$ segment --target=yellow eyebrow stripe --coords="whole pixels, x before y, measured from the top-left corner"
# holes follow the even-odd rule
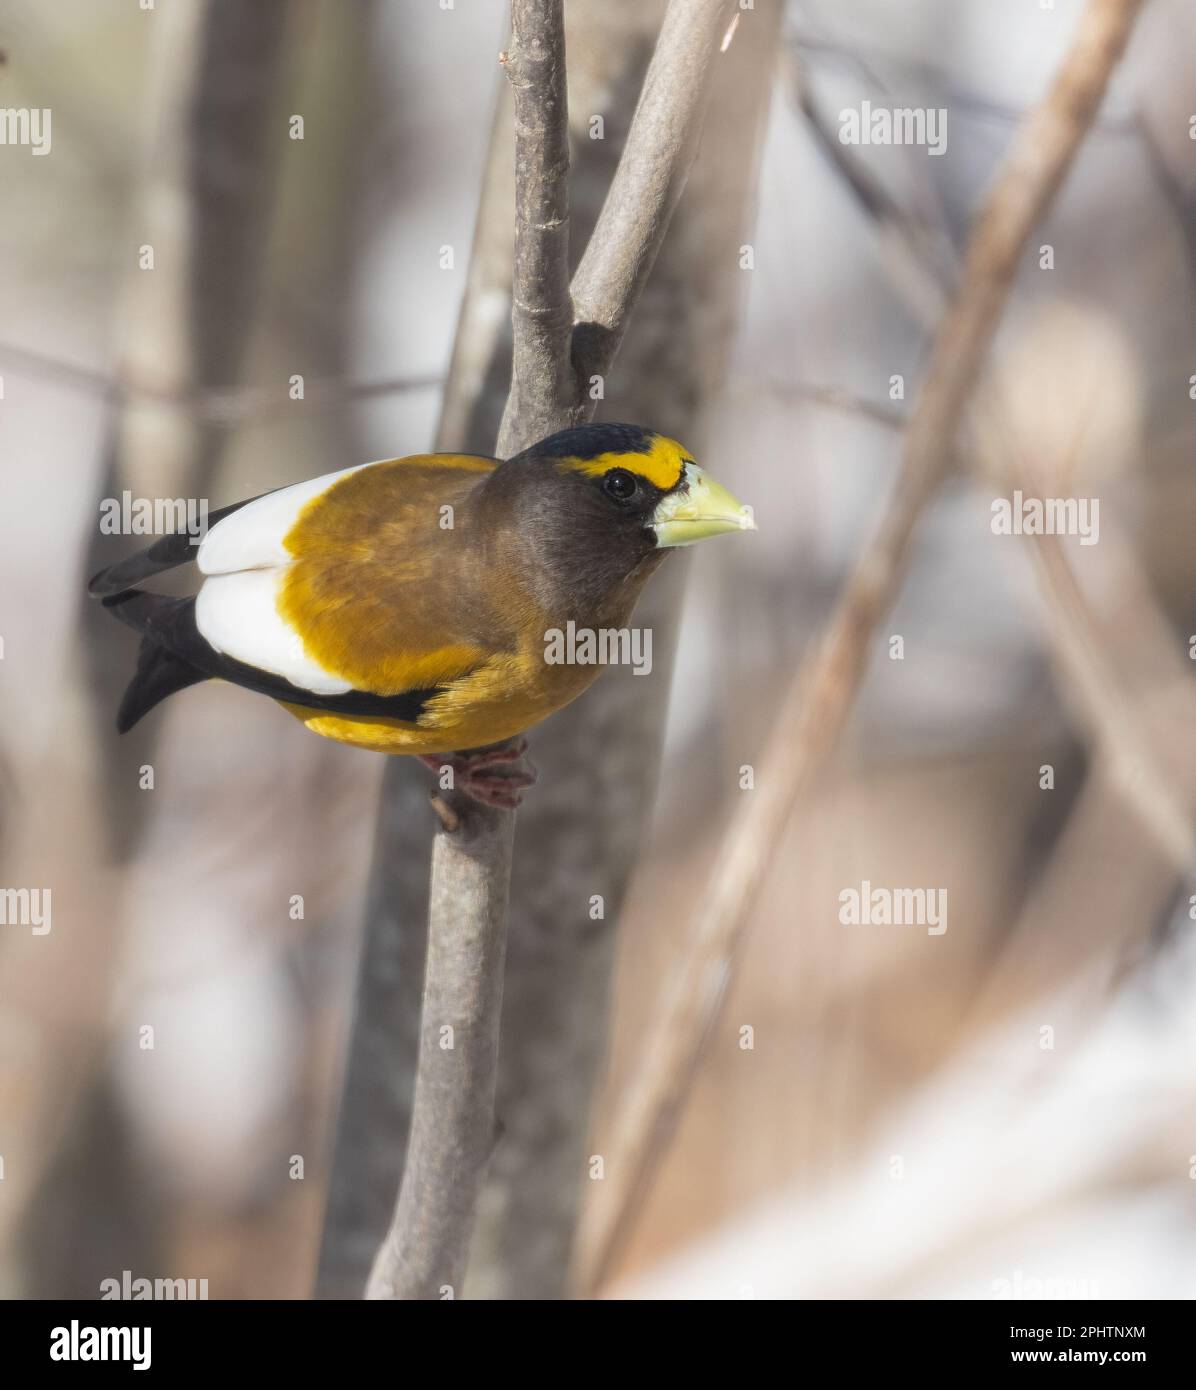
[[[615,468],[624,469],[644,478],[663,491],[668,491],[679,483],[687,453],[678,442],[664,436],[655,436],[649,451],[632,453],[608,452],[589,458],[566,457],[559,461],[566,466],[590,476],[599,476]]]

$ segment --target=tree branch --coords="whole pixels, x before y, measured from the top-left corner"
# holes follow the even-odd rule
[[[577,418],[590,418],[595,407],[588,390],[590,377],[605,375],[614,359],[631,311],[651,271],[694,158],[709,93],[709,70],[734,15],[734,0],[671,0],[647,74],[625,147],[601,213],[573,281],[574,327],[572,354],[578,389]]]
[[[114,405],[155,403],[206,424],[230,425],[275,416],[336,411],[363,399],[443,388],[445,378],[439,373],[387,378],[359,383],[342,378],[307,380],[303,400],[292,400],[284,384],[275,388],[247,386],[179,388],[125,375],[118,377],[12,344],[0,343],[0,362],[10,361],[16,369],[54,381],[66,388]]]
[[[376,1259],[366,1290],[368,1298],[440,1298],[445,1287],[460,1292],[479,1192],[492,1145],[508,894],[515,817],[453,790],[436,797],[441,824],[433,842],[426,967],[411,1132],[393,1220]],[[568,288],[568,152],[562,0],[512,0],[513,44],[505,65],[515,90],[516,246],[512,315],[515,373],[498,447],[504,456],[552,429],[565,410],[567,343],[572,314]],[[441,1029],[453,1029],[447,1048]]]
[[[1026,242],[1063,180],[1092,121],[1144,0],[1090,0],[1051,91],[1020,127],[976,221],[956,296],[942,321],[906,437],[902,473],[878,533],[864,552],[818,647],[796,676],[758,765],[765,772],[757,790],[745,797],[724,841],[684,956],[675,971],[640,1073],[615,1123],[587,1244],[587,1283],[599,1282],[609,1272],[638,1214],[659,1160],[664,1153],[734,973],[768,861],[796,804],[837,744],[864,675],[871,639],[899,591],[917,519],[948,470],[962,413],[982,367]]]
[[[377,1256],[366,1290],[369,1299],[437,1299],[458,1294],[462,1286],[477,1198],[493,1142],[493,1111],[505,946],[506,887],[510,876],[511,838],[502,825],[513,820],[511,813],[480,807],[458,830],[436,836],[432,862],[428,949],[412,1127],[405,1170],[392,1226]]]
[[[425,770],[408,758],[388,758],[382,779],[352,1029],[338,1119],[316,1285],[317,1298],[359,1298],[392,1218],[410,1132],[420,1034],[420,1012],[426,961],[430,863],[433,834],[427,811],[427,782]],[[509,352],[512,241],[509,222],[514,199],[510,86],[500,86],[468,274],[434,445],[441,452],[490,452],[506,400],[509,371],[495,374],[490,365],[502,346]],[[470,423],[481,413],[485,424]]]
[[[512,382],[497,444],[498,457],[508,457],[563,425],[570,392],[568,348],[573,316],[568,267],[569,221],[568,194],[569,155],[563,6],[560,0],[511,0],[512,42],[503,62],[513,90],[516,158],[515,187],[516,217],[512,308],[513,342]]]

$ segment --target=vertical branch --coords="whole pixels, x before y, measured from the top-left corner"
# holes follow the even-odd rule
[[[594,1209],[586,1260],[589,1283],[608,1275],[637,1217],[655,1170],[669,1142],[733,975],[770,856],[794,808],[838,743],[865,672],[871,639],[901,586],[915,524],[949,468],[956,430],[987,353],[1027,240],[1059,188],[1092,121],[1144,0],[1089,0],[1066,58],[1047,96],[1021,125],[978,215],[956,295],[940,325],[907,436],[902,472],[878,533],[862,555],[819,645],[796,676],[759,762],[768,774],[732,821],[682,958],[672,978],[642,1068],[615,1123],[607,1154],[607,1177]]]
[[[498,456],[506,458],[565,424],[565,408],[570,398],[569,347],[572,318],[568,265],[569,225],[568,202],[569,153],[563,10],[561,0],[512,0],[512,45],[503,60],[514,98],[516,219],[512,311],[513,339],[512,384],[497,443]]]
[[[423,768],[408,758],[388,758],[382,782],[350,1042],[336,1128],[331,1176],[316,1281],[317,1298],[360,1298],[394,1208],[409,1136],[419,1044],[421,992],[426,963],[429,875],[432,833],[427,814],[427,779]],[[510,209],[514,198],[511,150],[511,91],[503,84],[494,117],[469,270],[435,442],[437,451],[482,452],[490,450],[507,395],[507,375],[498,380],[490,365],[500,350],[509,353],[511,265]],[[470,423],[479,411],[486,419],[480,430]]]
[[[366,1290],[370,1299],[438,1298],[461,1289],[479,1190],[493,1141],[493,1112],[505,942],[506,885],[510,874],[511,838],[501,823],[513,820],[511,813],[480,807],[481,815],[453,833],[438,833],[433,851],[428,949],[412,1127],[405,1169],[392,1228],[380,1250]]]
[[[514,814],[480,805],[456,790],[439,797],[442,824],[434,839],[429,902],[428,944],[411,1133],[393,1221],[379,1251],[366,1290],[369,1298],[438,1298],[444,1286],[460,1289],[472,1233],[477,1199],[493,1140],[495,1088]],[[506,452],[549,431],[564,419],[568,338],[572,317],[568,286],[568,152],[562,0],[512,0],[513,45],[506,63],[515,98],[516,217],[513,315],[515,377],[498,448]]]

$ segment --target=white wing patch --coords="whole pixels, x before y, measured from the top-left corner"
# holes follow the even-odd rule
[[[282,488],[250,502],[213,526],[199,546],[196,562],[200,571],[207,575],[221,575],[285,565],[293,558],[283,545],[283,540],[292,527],[304,505],[321,494],[340,479],[375,464],[369,462]]]
[[[277,597],[281,571],[278,567],[247,569],[237,573],[218,573],[205,580],[197,597],[195,615],[197,630],[215,650],[244,663],[282,677],[304,690],[323,695],[344,694],[354,687],[326,670],[305,653],[301,637],[288,626],[277,610]],[[214,536],[225,523],[221,522],[209,535]]]

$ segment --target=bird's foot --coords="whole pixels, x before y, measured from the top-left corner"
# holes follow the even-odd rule
[[[486,748],[436,755],[419,755],[420,760],[437,775],[439,791],[443,770],[446,766],[453,772],[452,785],[481,804],[513,810],[520,806],[523,791],[536,783],[538,776],[531,764],[515,767],[528,749],[527,739],[521,737]]]

